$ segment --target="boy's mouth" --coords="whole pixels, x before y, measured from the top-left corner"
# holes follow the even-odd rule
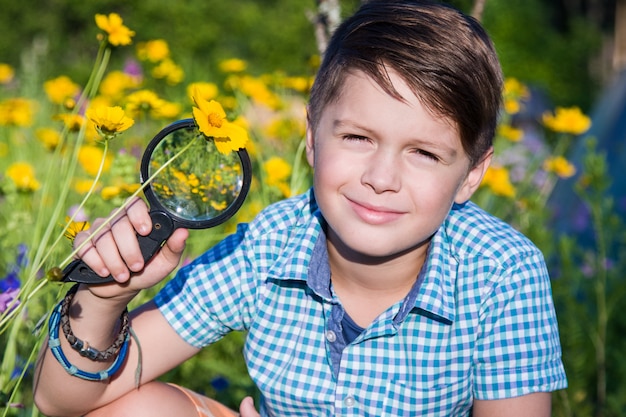
[[[384,206],[379,206],[353,200],[349,198],[346,198],[351,208],[360,219],[366,223],[374,225],[379,225],[395,221],[402,216],[404,212]]]

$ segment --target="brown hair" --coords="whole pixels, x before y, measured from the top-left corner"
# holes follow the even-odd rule
[[[492,144],[501,103],[502,75],[496,52],[488,35],[476,20],[449,6],[428,1],[406,0],[372,0],[362,5],[358,11],[339,26],[330,41],[312,89],[308,110],[308,117],[311,128],[315,130],[325,106],[340,97],[345,77],[353,70],[360,70],[372,78],[391,96],[402,99],[391,84],[387,71],[391,69],[401,76],[428,109],[454,122],[459,131],[463,147],[473,166],[480,161]]]

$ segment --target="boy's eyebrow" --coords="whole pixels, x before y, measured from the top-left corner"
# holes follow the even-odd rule
[[[416,136],[408,141],[415,144],[422,144],[435,149],[439,151],[444,153],[451,158],[456,158],[458,151],[454,148],[446,145],[439,142],[426,139]],[[345,127],[352,127],[363,131],[368,134],[375,135],[378,133],[376,131],[360,124],[356,121],[343,119],[335,119],[333,122],[333,129]]]

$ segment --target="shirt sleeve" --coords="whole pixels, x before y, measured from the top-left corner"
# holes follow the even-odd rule
[[[478,399],[498,399],[514,397],[536,392],[549,392],[567,387],[567,382],[561,358],[561,352],[556,315],[552,300],[550,281],[543,256],[537,251],[522,255],[510,260],[490,281],[491,285],[485,289],[479,320],[480,320],[474,359],[474,397]]]
[[[184,267],[164,287],[155,297],[156,305],[169,323],[182,338],[195,347],[201,348],[215,342],[232,330],[243,330],[249,317],[252,300],[251,294],[255,291],[253,284],[255,273],[247,260],[245,238],[247,229],[247,225],[239,225],[237,233],[231,235]]]

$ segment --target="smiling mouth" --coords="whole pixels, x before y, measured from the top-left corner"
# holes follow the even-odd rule
[[[357,202],[348,198],[347,200],[351,208],[360,219],[366,223],[374,225],[379,225],[392,222],[400,218],[405,213],[400,211],[385,207],[375,206]]]

